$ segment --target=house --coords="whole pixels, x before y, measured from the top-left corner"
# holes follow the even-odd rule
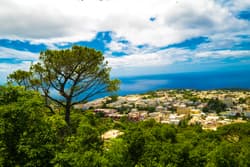
[[[113,129],[111,130],[110,130],[104,133],[101,137],[103,140],[106,140],[115,138],[123,134],[124,134],[124,133],[118,130]]]
[[[177,125],[181,122],[180,121],[177,116],[177,114],[170,114],[169,117],[169,123],[172,124]]]
[[[113,114],[118,111],[115,109],[95,109],[94,111],[95,113],[102,112],[103,112],[105,116],[107,116],[111,114]]]
[[[155,108],[156,112],[162,112],[166,110],[163,106],[158,106]]]
[[[245,113],[244,111],[244,116],[248,118],[250,118],[250,111],[246,111]]]
[[[184,107],[182,106],[183,107],[178,106],[180,107],[177,107],[176,112],[179,114],[183,114],[188,115],[190,112],[190,108]]]
[[[136,111],[128,113],[128,119],[135,121],[138,121],[146,119],[148,116],[148,111]]]
[[[206,121],[215,121],[219,120],[219,116],[215,115],[209,115],[206,117]]]

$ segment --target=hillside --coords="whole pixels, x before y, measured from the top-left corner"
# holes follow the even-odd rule
[[[186,89],[172,89],[166,90],[153,91],[142,94],[129,95],[125,96],[117,96],[115,95],[95,100],[88,103],[75,106],[75,108],[84,110],[92,108],[97,113],[101,113],[105,116],[116,120],[126,116],[129,120],[138,121],[142,121],[152,119],[160,123],[173,124],[177,125],[185,122],[190,125],[193,124],[197,124],[201,125],[203,129],[217,130],[217,127],[237,122],[246,122],[250,117],[250,92],[246,90],[228,90],[230,89],[216,90],[202,91]]]
[[[23,88],[10,86],[1,86],[0,97],[0,166],[82,166],[111,166],[115,167],[120,166],[128,167],[139,166],[198,166],[249,166],[250,146],[250,123],[236,123],[217,127],[217,131],[210,131],[204,130],[203,124],[196,123],[188,125],[192,115],[179,122],[178,125],[163,122],[153,117],[156,112],[164,113],[164,111],[149,112],[150,117],[142,121],[140,116],[139,120],[135,119],[131,113],[142,112],[141,110],[134,111],[120,110],[120,114],[128,112],[128,117],[123,116],[119,118],[114,119],[102,112],[108,109],[94,109],[82,110],[76,109],[72,111],[72,121],[69,126],[63,119],[64,111],[58,107],[53,115],[45,106],[43,98],[36,92],[24,90]],[[150,102],[159,100],[168,97],[162,92],[153,92],[142,95],[134,95],[123,97],[118,97],[106,98],[105,107],[111,107],[126,98],[125,104],[129,105],[136,102],[140,99]],[[199,99],[200,92],[188,90],[175,91],[171,90],[163,92],[169,95],[178,96],[174,101],[178,102],[182,99],[181,95],[190,97],[190,93],[195,94]],[[239,105],[244,104],[248,105],[248,100],[238,99]],[[161,107],[157,106],[154,110],[163,110],[164,106]],[[212,95],[224,95],[216,91]],[[235,92],[244,95],[250,92]],[[172,113],[173,114],[186,110],[177,110]],[[228,92],[231,96],[235,93]],[[94,101],[88,104],[98,103]],[[132,110],[136,110],[134,105]],[[233,102],[236,99],[232,97]],[[147,111],[145,107],[143,110]]]

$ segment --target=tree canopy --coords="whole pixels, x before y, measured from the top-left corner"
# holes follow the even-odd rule
[[[101,52],[90,48],[78,46],[74,46],[70,49],[60,50],[49,50],[40,53],[39,62],[30,66],[30,71],[26,72],[21,70],[16,71],[12,74],[9,75],[8,80],[13,83],[24,86],[28,89],[35,89],[41,91],[45,98],[47,106],[51,107],[48,103],[49,99],[50,100],[54,101],[65,109],[65,119],[68,124],[70,124],[70,111],[73,105],[86,102],[90,98],[96,95],[108,92],[112,92],[118,90],[119,80],[115,79],[110,79],[110,68],[104,58]]]
[[[207,106],[206,107],[205,106],[203,110],[204,112],[215,111],[217,113],[219,113],[225,111],[226,107],[226,106],[223,102],[218,99],[210,99],[208,102]]]
[[[46,119],[46,110],[43,103],[42,98],[37,92],[29,91],[25,91],[23,88],[10,86],[1,86],[0,89],[0,166],[44,166],[49,160],[53,158],[53,149],[55,149],[56,139],[56,134],[53,130],[51,125]]]

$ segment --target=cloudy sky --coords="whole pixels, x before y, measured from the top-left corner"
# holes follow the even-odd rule
[[[8,74],[14,70],[19,69],[27,69],[31,63],[37,61],[40,51],[48,49],[61,49],[68,48],[75,44],[92,47],[102,51],[112,69],[112,76],[124,76],[154,74],[174,73],[196,71],[208,71],[249,69],[250,65],[250,0],[21,0],[0,0],[0,71],[1,81],[3,82]]]

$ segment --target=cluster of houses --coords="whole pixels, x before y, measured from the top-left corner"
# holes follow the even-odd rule
[[[244,122],[245,120],[250,118],[250,91],[240,91],[218,90],[207,91],[185,90],[163,90],[161,91],[157,91],[153,93],[136,95],[119,96],[116,101],[108,103],[110,97],[95,100],[85,104],[76,106],[76,108],[87,109],[92,108],[96,113],[100,112],[104,114],[104,116],[114,119],[119,119],[126,116],[129,120],[136,121],[141,121],[150,119],[154,119],[158,122],[178,125],[181,121],[188,120],[188,124],[200,124],[205,129],[209,129],[216,130],[217,127],[235,122]],[[218,99],[226,105],[226,110],[218,114],[214,112],[204,113],[202,109],[206,106],[209,99]],[[236,115],[238,119],[235,119]]]

